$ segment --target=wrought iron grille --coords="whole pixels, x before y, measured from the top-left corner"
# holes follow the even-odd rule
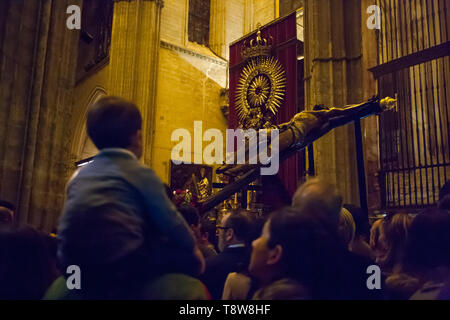
[[[386,209],[405,208],[418,208],[434,205],[438,199],[439,189],[450,176],[450,114],[449,110],[450,82],[450,63],[449,59],[450,45],[448,37],[450,32],[448,23],[450,4],[447,0],[378,0],[377,3],[381,9],[381,28],[378,32],[379,65],[371,70],[378,82],[380,96],[392,96],[396,94],[398,98],[397,109],[381,114],[379,123],[380,185],[382,208]]]

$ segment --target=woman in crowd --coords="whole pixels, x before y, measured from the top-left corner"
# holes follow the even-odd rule
[[[450,299],[450,212],[444,210],[432,209],[424,212],[415,217],[409,230],[405,256],[405,268],[419,278],[421,283],[421,288],[409,299],[420,300]]]
[[[272,214],[267,221],[259,238],[252,242],[253,247],[249,269],[250,273],[260,282],[261,286],[252,298],[265,300],[282,299],[337,299],[341,298],[340,292],[342,279],[340,266],[342,249],[337,232],[310,214],[303,214],[296,209],[285,208]]]
[[[374,261],[376,257],[368,242],[369,242],[370,232],[370,226],[367,214],[364,213],[362,209],[354,205],[348,204],[344,204],[343,207],[348,210],[352,217],[355,225],[355,235],[350,247],[349,246],[349,250],[356,254],[357,254],[373,261]]]
[[[351,251],[352,246],[355,240],[355,235],[356,229],[355,222],[351,214],[347,209],[343,208],[342,207],[340,214],[338,228],[338,232],[341,239],[343,243],[346,248]]]
[[[374,253],[375,259],[375,263],[378,264],[380,260],[384,257],[386,253],[386,249],[385,244],[383,240],[384,236],[382,235],[383,231],[383,219],[379,219],[374,221],[371,227],[370,234],[370,241],[369,243],[371,248]]]
[[[407,243],[409,230],[413,221],[413,217],[406,213],[398,213],[386,217],[383,222],[381,240],[386,249],[384,255],[378,260],[383,272],[386,277],[385,284],[385,291],[388,299],[407,299],[419,288],[420,284],[418,279],[405,269],[404,263],[406,243]]]

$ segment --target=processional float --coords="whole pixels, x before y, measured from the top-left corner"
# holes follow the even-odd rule
[[[302,162],[298,158],[301,151],[312,146],[313,142],[333,129],[353,122],[355,126],[355,134],[361,207],[367,210],[364,164],[362,154],[362,144],[360,119],[382,112],[393,107],[397,100],[388,97],[383,99],[375,97],[365,102],[340,108],[330,108],[323,106],[316,106],[311,110],[303,110],[302,102],[303,74],[303,44],[297,37],[297,27],[298,13],[293,14],[267,25],[263,29],[258,26],[258,30],[245,38],[237,41],[230,46],[230,100],[229,127],[270,131],[276,128],[279,132],[278,143],[280,170],[283,174],[279,175],[291,196],[297,186],[299,166]],[[238,192],[247,189],[251,183],[259,178],[261,164],[255,164],[246,156],[246,163],[225,165],[217,169],[216,173],[232,177],[234,181],[228,184],[201,204],[200,210],[205,213]],[[246,197],[243,191],[242,206],[246,207]],[[314,158],[310,158],[310,166]]]

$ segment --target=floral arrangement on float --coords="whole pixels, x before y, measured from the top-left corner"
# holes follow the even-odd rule
[[[198,199],[197,195],[193,194],[189,189],[178,189],[173,192],[173,200],[174,204],[178,207],[182,205],[189,205],[194,207],[198,207]]]

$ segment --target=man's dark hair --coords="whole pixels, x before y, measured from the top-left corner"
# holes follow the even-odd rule
[[[200,222],[201,222],[201,227],[200,232],[202,236],[206,233],[208,233],[208,241],[216,247],[217,245],[216,227],[216,223],[213,221],[211,221],[207,218],[202,218]]]
[[[209,233],[210,237],[209,239],[211,243],[211,238],[216,238],[216,224],[215,222],[210,220],[206,217],[205,217],[200,220],[201,225],[201,229],[200,230],[201,234],[205,234],[207,232]]]
[[[237,240],[246,242],[250,232],[251,232],[251,225],[250,220],[247,216],[242,213],[236,213],[232,212],[226,221],[224,227],[227,227],[232,228],[237,239]]]
[[[7,210],[15,211],[13,210],[15,209],[13,204],[7,201],[0,201],[0,225],[9,225],[13,223],[13,218],[11,214]],[[3,209],[1,208],[5,208],[8,210]]]
[[[448,211],[436,209],[429,209],[415,216],[408,233],[408,238],[405,251],[405,266],[412,271],[428,271],[433,268],[443,266],[450,267],[450,214]]]
[[[136,105],[122,98],[112,96],[108,96],[100,99],[89,109],[87,117],[87,131],[89,136],[98,149],[111,148],[126,148],[130,146],[132,136],[142,128],[142,119],[139,110]]]
[[[12,203],[8,201],[0,200],[0,207],[4,207],[12,211],[16,210],[15,209],[15,207]]]
[[[184,218],[189,226],[193,225],[196,226],[200,223],[200,217],[197,209],[189,205],[185,205],[178,206],[178,210]]]

